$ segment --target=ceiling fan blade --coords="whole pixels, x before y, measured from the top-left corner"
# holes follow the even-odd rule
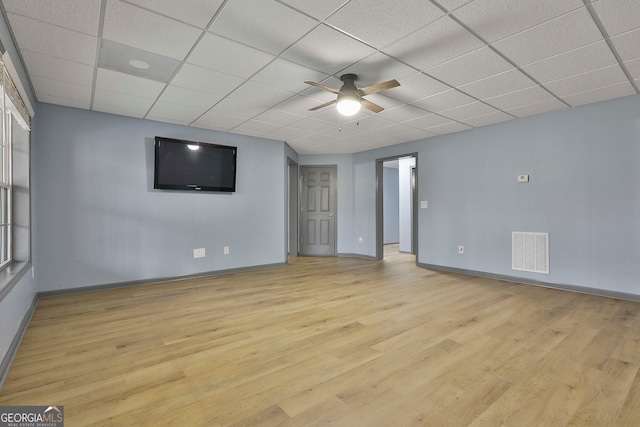
[[[335,103],[337,102],[337,99],[329,102],[327,102],[317,106],[310,109],[308,110],[310,111],[314,111],[325,107]]]
[[[365,99],[361,99],[361,106],[373,112],[378,113],[384,110],[384,108],[372,102]]]
[[[385,82],[380,83],[364,88],[358,90],[358,93],[362,96],[364,96],[379,92],[380,91],[390,89],[401,85],[397,80],[393,79]]]
[[[336,94],[341,94],[341,92],[339,91],[320,84],[315,82],[307,81],[305,81],[305,83],[329,92]]]

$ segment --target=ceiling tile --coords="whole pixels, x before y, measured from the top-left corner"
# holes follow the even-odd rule
[[[382,53],[378,52],[350,66],[341,73],[349,73],[356,74],[358,77],[357,86],[361,88],[392,79],[400,80],[416,74],[417,70],[402,63]]]
[[[316,20],[272,0],[263,0],[259,2],[252,0],[236,0],[226,3],[211,27],[209,31],[276,55],[292,44],[318,24]]]
[[[7,12],[25,16],[62,27],[94,36],[98,36],[98,27],[100,16],[101,0],[84,0],[48,1],[41,0],[36,2],[37,6],[33,6],[34,1],[29,2],[22,0],[3,0],[4,7]]]
[[[306,119],[298,121],[289,125],[290,128],[300,129],[312,132],[320,132],[335,128],[337,126],[333,123],[329,122],[312,118],[306,118]]]
[[[191,108],[200,109],[209,109],[223,98],[217,95],[176,86],[168,86],[160,96],[159,101]]]
[[[321,21],[325,19],[331,15],[343,5],[347,3],[350,0],[327,0],[319,1],[297,0],[281,0],[281,2],[286,4]]]
[[[46,78],[42,77],[33,76],[31,80],[37,97],[46,96],[77,101],[86,102],[90,101],[92,89],[90,86],[74,84]]]
[[[411,104],[429,111],[432,112],[438,112],[446,110],[475,102],[475,99],[454,89],[453,89],[412,102]]]
[[[154,101],[153,99],[143,98],[119,92],[114,92],[97,88],[94,95],[93,110],[134,117],[143,118],[151,107]]]
[[[188,57],[187,62],[196,65],[240,77],[247,78],[251,76],[275,59],[275,56],[262,52],[234,41],[229,40],[213,34],[207,33],[197,45],[192,53]]]
[[[629,72],[633,79],[637,80],[640,79],[640,58],[638,59],[632,60],[624,63],[624,64]]]
[[[484,115],[471,118],[463,121],[467,125],[475,127],[480,127],[498,123],[514,119],[514,117],[508,114],[501,111],[497,111]]]
[[[368,131],[361,128],[354,123],[344,123],[344,124],[322,131],[323,134],[328,135],[335,138],[350,138],[356,135],[361,134]]]
[[[492,75],[501,73],[514,68],[511,65],[496,53],[490,47],[484,47],[437,66],[427,69],[426,73],[452,86],[457,86],[483,79]]]
[[[166,83],[173,77],[177,69],[181,65],[180,61],[160,55],[106,40],[102,40],[99,53],[98,67],[104,68],[149,79]],[[141,63],[143,66],[136,66]]]
[[[640,28],[640,3],[636,0],[599,0],[592,2],[593,7],[610,37],[632,30]]]
[[[54,80],[86,86],[92,86],[93,80],[94,68],[91,66],[29,51],[23,51],[22,55],[28,70],[31,77],[46,77]]]
[[[629,81],[619,65],[611,66],[559,80],[545,84],[545,87],[560,98],[575,94],[589,91],[603,87],[611,86],[620,83]]]
[[[229,95],[230,98],[247,102],[267,107],[273,107],[293,96],[294,96],[294,93],[275,88],[251,81],[248,81],[242,85]]]
[[[439,93],[444,92],[451,89],[451,87],[431,77],[421,73],[419,73],[399,81],[402,86],[394,88],[392,92],[388,92],[387,96],[407,103]]]
[[[468,130],[473,128],[463,123],[452,122],[445,124],[441,125],[430,128],[429,131],[440,135],[448,134]]]
[[[291,126],[286,126],[288,127],[283,127],[278,129],[274,131],[269,134],[270,138],[274,138],[282,140],[286,142],[286,141],[298,139],[307,136],[311,134],[311,132],[304,130],[296,128],[292,128]]]
[[[486,99],[485,102],[499,109],[504,110],[541,102],[552,99],[556,99],[550,93],[540,86],[535,86],[533,87],[510,93],[491,98]]]
[[[480,102],[476,102],[462,106],[439,112],[443,116],[459,121],[465,121],[467,119],[488,114],[493,113],[497,111],[496,109],[484,103]]]
[[[90,99],[81,101],[62,98],[52,96],[44,95],[37,95],[38,102],[70,107],[74,108],[90,110]]]
[[[67,29],[54,25],[48,24],[29,18],[9,14],[12,29],[16,38],[16,42],[21,50],[25,50],[63,59],[93,66],[95,62],[97,41],[96,37],[91,36]]]
[[[129,2],[166,16],[169,16],[176,20],[204,29],[209,23],[223,2],[223,0],[189,0],[187,8],[183,2],[178,2],[174,0],[126,0]]]
[[[306,116],[311,116],[317,113],[314,111],[308,111],[312,108],[318,105],[318,101],[312,98],[304,96],[296,95],[279,104],[277,107],[278,110],[284,111],[292,114],[296,114]]]
[[[541,83],[545,83],[578,74],[615,64],[617,64],[617,60],[604,40],[585,46],[557,55],[532,63],[521,68]]]
[[[540,102],[512,108],[506,110],[508,113],[520,118],[524,117],[558,110],[563,109],[568,107],[565,104],[558,100],[554,98]]]
[[[206,109],[200,108],[193,108],[165,102],[157,102],[151,109],[147,115],[146,118],[154,120],[168,118],[188,123],[191,123],[204,113],[206,112]]]
[[[281,126],[286,126],[299,121],[305,118],[305,116],[290,113],[274,109],[270,109],[255,117],[255,119],[265,122],[275,124]]]
[[[155,100],[164,88],[165,84],[151,80],[145,79],[139,77],[99,68],[96,77],[96,88],[102,89],[112,92],[117,92],[126,94],[137,97],[151,99]]]
[[[352,0],[329,18],[326,22],[331,25],[377,48],[381,48],[421,27],[427,23],[441,17],[444,13],[430,2],[417,2],[413,0],[400,0],[373,2],[366,0]]]
[[[516,69],[512,69],[503,73],[497,74],[475,82],[464,85],[458,87],[459,90],[479,99],[483,99],[493,97],[531,87],[535,86],[536,83],[520,71]]]
[[[132,5],[115,0],[107,0],[102,38],[179,60],[183,60],[202,33],[202,31],[187,25]]]
[[[415,128],[424,130],[440,125],[451,122],[452,120],[448,118],[435,114],[429,114],[429,115],[406,121],[402,123],[406,125]]]
[[[243,101],[226,98],[221,101],[212,108],[211,111],[222,114],[248,119],[263,113],[268,108]]]
[[[419,70],[424,70],[475,50],[485,45],[483,42],[448,17],[443,17],[393,44],[383,49],[384,53],[399,59],[405,63]]]
[[[427,131],[418,129],[398,136],[404,142],[414,141],[419,140],[425,139],[437,136],[437,134],[432,132]]]
[[[305,66],[318,70],[327,74],[333,74],[364,58],[369,56],[376,52],[374,49],[356,40],[325,25],[320,25],[303,38],[282,55],[285,58]]]
[[[402,122],[431,114],[429,112],[414,106],[405,104],[390,109],[386,109],[377,115],[383,118],[393,121],[398,122]]]
[[[314,146],[320,144],[324,144],[337,139],[330,138],[326,135],[321,133],[313,133],[298,139],[297,143],[306,147]]]
[[[593,43],[603,39],[602,35],[588,12],[584,7],[575,11],[559,17],[505,39],[494,44],[496,48],[516,63],[521,66]]]
[[[247,120],[246,118],[233,116],[228,114],[224,114],[216,111],[210,110],[198,119],[192,124],[193,126],[209,128],[213,128],[217,130],[229,130],[239,125]]]
[[[374,131],[376,135],[383,138],[392,137],[404,134],[409,133],[415,132],[415,128],[406,125],[404,124],[396,123],[385,127],[379,128]]]
[[[374,114],[345,124],[343,127],[349,125],[357,127],[361,131],[369,131],[374,130],[394,124],[394,122],[383,117],[378,114]]]
[[[449,11],[453,11],[475,0],[439,0],[438,2],[445,8]]]
[[[234,128],[234,130],[247,131],[252,133],[256,135],[264,135],[281,127],[271,123],[263,122],[256,120],[250,120],[245,122]]]
[[[238,87],[244,80],[237,77],[211,70],[189,64],[184,64],[170,83],[173,85],[189,89],[201,91],[221,96],[226,96]]]
[[[563,100],[572,106],[575,106],[587,104],[636,94],[636,92],[632,85],[627,80],[627,82],[605,87],[600,87],[590,91],[570,95],[563,97]]]
[[[540,24],[578,8],[584,7],[583,0],[539,0],[535,1],[493,0],[476,0],[457,10],[453,14],[489,43],[499,40]]]
[[[633,30],[611,38],[611,40],[623,61],[628,61],[633,59],[640,58],[640,29],[636,30]]]
[[[312,81],[317,82],[327,78],[327,74],[321,73],[283,59],[278,58],[264,68],[251,78],[251,80],[260,83],[276,88],[296,93],[309,88],[305,81]]]

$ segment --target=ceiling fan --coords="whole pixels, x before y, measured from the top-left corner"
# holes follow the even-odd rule
[[[361,106],[375,113],[382,112],[384,108],[362,97],[385,90],[400,86],[400,83],[395,79],[380,83],[360,89],[355,86],[355,82],[358,76],[354,74],[344,74],[339,79],[344,83],[340,90],[333,89],[315,82],[307,81],[305,83],[338,95],[335,100],[322,104],[308,110],[313,111],[326,107],[335,103],[338,110],[342,115],[349,116],[354,115],[360,110]]]

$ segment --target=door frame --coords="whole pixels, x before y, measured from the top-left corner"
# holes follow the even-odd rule
[[[303,235],[302,228],[304,225],[301,220],[302,218],[299,219],[299,227],[297,243],[299,248],[299,256],[337,256],[337,244],[338,216],[338,168],[336,164],[327,164],[325,165],[300,165],[298,182],[299,192],[298,200],[299,204],[298,213],[301,218],[303,196],[302,195],[304,172],[306,170],[324,168],[332,168],[335,179],[333,183],[334,187],[333,204],[335,212],[333,218],[334,218],[333,243],[333,250],[332,254],[326,255],[309,255],[303,253],[303,245],[301,241]]]
[[[415,158],[415,188],[413,194],[411,210],[412,214],[412,245],[416,258],[416,265],[418,262],[418,223],[417,219],[418,211],[418,173],[419,169],[418,164],[418,152],[399,155],[376,159],[375,169],[376,181],[376,210],[375,214],[376,222],[376,260],[380,260],[384,259],[384,227],[383,204],[384,193],[383,188],[383,166],[384,162],[394,160],[410,157]]]
[[[299,195],[300,191],[299,184],[299,174],[298,163],[289,157],[287,157],[287,199],[285,232],[285,252],[286,256],[298,257],[300,251],[299,246]]]
[[[411,254],[417,256],[417,251],[418,243],[417,239],[418,217],[417,219],[418,206],[417,199],[418,201],[417,182],[417,156],[416,158],[416,165],[410,167],[410,179],[411,189],[410,193],[411,201],[411,222],[412,226],[411,249]]]

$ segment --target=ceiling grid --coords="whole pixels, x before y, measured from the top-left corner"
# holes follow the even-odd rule
[[[0,0],[3,12],[25,66],[36,99],[41,102],[285,141],[300,154],[352,153],[455,132],[639,93],[640,63],[640,3],[636,0],[415,0],[322,0],[191,0],[187,2],[148,0],[58,0],[54,2]],[[337,95],[303,83],[308,80],[336,90],[341,87],[340,75],[356,73],[358,89],[396,78],[401,86],[368,95],[366,100],[385,108],[379,114],[363,109],[353,117],[340,117],[333,105],[311,112],[314,106],[335,101]]]

